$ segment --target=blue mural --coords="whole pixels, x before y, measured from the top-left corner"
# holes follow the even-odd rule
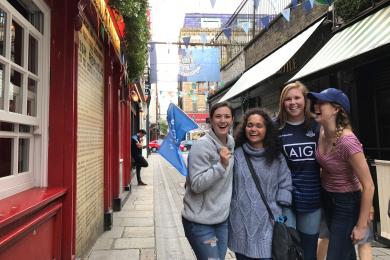
[[[220,52],[219,48],[213,48],[202,47],[200,48],[193,48],[179,49],[179,64],[178,81],[189,82],[195,82],[204,81],[215,82],[220,81],[220,65],[219,60]]]

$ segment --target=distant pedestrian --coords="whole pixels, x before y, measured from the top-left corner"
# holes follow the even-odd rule
[[[275,217],[282,215],[282,206],[290,206],[292,198],[291,192],[292,188],[291,175],[284,157],[280,151],[280,146],[278,142],[278,133],[276,128],[269,115],[262,110],[257,108],[246,112],[243,119],[238,127],[235,139],[236,145],[234,156],[233,191],[230,209],[229,226],[229,248],[234,251],[238,260],[261,259],[271,259],[272,255],[272,243],[273,225],[264,203],[252,177],[245,156],[246,153],[253,165],[254,171],[260,181],[261,186],[270,208]]]
[[[356,258],[354,244],[362,240],[368,231],[369,216],[374,190],[374,186],[366,160],[363,151],[362,145],[354,134],[349,120],[350,104],[348,97],[339,89],[332,88],[328,88],[319,93],[311,92],[307,95],[314,103],[314,107],[315,119],[321,126],[318,146],[316,152],[316,157],[322,168],[321,181],[322,179],[322,198],[325,216],[330,235],[327,256],[327,260],[336,260]],[[363,190],[361,193],[361,186]]]
[[[234,142],[233,137],[228,134],[233,123],[233,111],[230,105],[226,102],[221,102],[213,106],[210,111],[210,119],[211,129],[202,137],[193,144],[188,156],[188,167],[189,173],[186,179],[186,188],[183,203],[182,218],[185,234],[198,260],[218,259],[223,260],[227,250],[228,228],[228,220],[232,189],[233,159]]]
[[[282,91],[279,104],[279,113],[277,119],[278,126],[280,131],[279,135],[282,146],[283,153],[286,159],[291,172],[293,188],[293,202],[291,208],[285,207],[282,212],[287,218],[286,224],[295,228],[299,231],[303,251],[305,260],[316,260],[317,244],[319,234],[321,217],[321,200],[320,196],[321,192],[320,167],[315,158],[315,151],[317,146],[319,134],[319,126],[311,114],[310,109],[310,102],[307,98],[308,89],[302,83],[297,81],[286,85]]]
[[[137,180],[138,185],[148,185],[142,181],[141,178],[141,167],[148,167],[148,163],[142,154],[142,149],[144,148],[143,143],[143,137],[146,133],[145,129],[141,129],[136,133],[138,134],[133,135],[131,139],[131,155],[135,163]]]

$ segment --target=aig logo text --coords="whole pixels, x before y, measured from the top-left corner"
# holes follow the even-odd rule
[[[314,142],[309,142],[305,143],[301,143],[286,145],[282,146],[285,152],[290,159],[290,160],[295,161],[315,160],[314,155],[316,148],[316,143]]]

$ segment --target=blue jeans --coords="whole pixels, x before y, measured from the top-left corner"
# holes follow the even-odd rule
[[[200,224],[186,220],[185,218],[182,218],[183,225],[186,236],[191,246],[195,253],[198,260],[223,260],[225,257],[227,249],[228,235],[228,220],[218,224],[208,225],[204,224]]]
[[[236,257],[237,260],[272,260],[272,258],[250,258],[244,255],[237,253],[235,253]]]
[[[327,255],[327,260],[352,259],[356,259],[356,255],[352,241],[350,237],[352,231],[358,220],[360,211],[361,193],[360,191],[353,192],[339,193],[329,192],[322,189],[322,197],[325,216],[329,231],[329,243]]]
[[[317,252],[317,243],[319,234],[321,219],[321,209],[318,209],[312,212],[305,213],[295,212],[290,208],[286,207],[283,207],[283,213],[287,218],[286,225],[295,228],[299,232],[301,240],[301,244],[303,251],[305,260],[315,260]]]

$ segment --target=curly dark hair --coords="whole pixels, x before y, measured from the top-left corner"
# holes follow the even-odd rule
[[[245,130],[248,120],[251,115],[259,115],[264,118],[266,129],[266,134],[264,138],[263,145],[265,149],[265,153],[266,161],[269,164],[273,162],[281,153],[280,148],[280,141],[278,135],[278,131],[274,123],[266,110],[259,108],[254,108],[247,111],[244,115],[241,122],[237,128],[235,135],[235,147],[237,148],[248,142],[246,135]]]

